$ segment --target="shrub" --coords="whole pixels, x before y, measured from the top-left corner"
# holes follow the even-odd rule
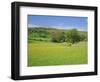
[[[67,43],[68,48],[69,47],[72,46],[72,43]]]

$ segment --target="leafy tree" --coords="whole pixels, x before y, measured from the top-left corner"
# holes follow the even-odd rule
[[[57,42],[62,43],[60,42],[65,42],[65,37],[64,32],[53,32],[52,35],[52,42]]]
[[[76,30],[78,29],[71,29],[73,30],[69,30],[67,33],[67,42],[69,42],[73,44],[80,41],[80,36],[78,31]]]
[[[87,41],[87,35],[85,34],[80,34],[80,41]]]

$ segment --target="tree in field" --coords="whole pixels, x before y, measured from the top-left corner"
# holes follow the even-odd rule
[[[52,42],[59,42],[57,43],[65,42],[65,36],[64,32],[56,32],[58,31],[52,33]]]
[[[87,41],[87,34],[80,34],[80,41]]]
[[[72,43],[73,44],[80,41],[80,36],[78,31],[76,30],[78,29],[71,29],[73,30],[69,30],[67,33],[67,36],[66,41]]]

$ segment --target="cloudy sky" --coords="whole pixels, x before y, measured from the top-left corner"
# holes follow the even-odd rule
[[[81,31],[87,31],[88,23],[87,22],[88,18],[86,17],[78,17],[64,16],[47,16],[43,15],[45,16],[41,15],[28,15],[28,27],[31,27],[32,28],[40,26],[40,27],[44,26],[48,28],[49,27],[61,29],[73,29],[73,28],[77,29]]]

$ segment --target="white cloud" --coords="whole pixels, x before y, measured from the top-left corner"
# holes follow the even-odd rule
[[[56,26],[46,26],[33,24],[28,24],[29,29],[30,28],[39,27],[43,28],[41,27],[49,28],[62,29],[69,29],[67,30],[72,29],[77,29],[79,31],[87,31],[83,28],[85,27],[80,27],[80,29],[76,27],[68,27]]]
[[[32,27],[30,28],[35,27],[39,27],[39,25],[32,24],[28,24],[28,27]]]

